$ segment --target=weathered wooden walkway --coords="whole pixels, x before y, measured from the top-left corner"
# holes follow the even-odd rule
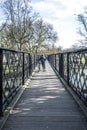
[[[3,130],[87,130],[87,121],[83,113],[80,108],[76,103],[72,97],[69,93],[64,87],[58,78],[53,71],[48,62],[46,64],[46,71],[44,72],[41,70],[40,72],[36,72],[31,81],[29,85],[25,90],[23,94],[13,110],[6,123],[4,126]]]

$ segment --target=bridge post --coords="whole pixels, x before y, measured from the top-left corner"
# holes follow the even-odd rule
[[[32,71],[32,61],[30,53],[29,54],[29,75],[31,75]]]
[[[35,70],[36,62],[36,55],[34,53],[34,68]]]
[[[64,69],[63,66],[63,54],[61,52],[59,55],[59,74],[63,77],[64,72],[63,74],[64,71],[62,70]]]
[[[24,59],[24,52],[21,54],[23,54],[23,58],[22,56],[23,60],[22,71],[22,85],[24,85],[24,73],[25,75],[24,70],[24,62],[25,64]]]
[[[69,86],[69,54],[71,53],[67,53],[67,83]]]
[[[0,50],[0,117],[3,116],[3,95],[2,97],[3,89],[3,52],[1,48]]]
[[[55,70],[56,68],[56,53],[55,55]]]

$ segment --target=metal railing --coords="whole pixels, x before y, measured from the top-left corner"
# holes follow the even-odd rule
[[[32,73],[35,68],[35,67],[37,63],[37,57],[34,55],[29,54],[31,53],[22,52],[14,50],[7,49],[3,48],[0,48],[0,116],[2,116],[4,111],[8,106],[10,102],[11,102],[13,98],[17,93],[18,91],[21,87],[26,81]]]
[[[87,106],[87,49],[82,49],[84,50],[79,50],[68,52],[61,53],[50,55],[49,54],[48,59],[50,63],[59,74],[65,81],[77,94],[84,102]]]

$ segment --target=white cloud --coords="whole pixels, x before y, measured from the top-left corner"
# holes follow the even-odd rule
[[[78,14],[84,11],[84,7],[86,7],[87,5],[87,0],[84,0],[84,2],[81,0],[71,0],[73,1],[69,0],[44,0],[33,3],[33,0],[32,1],[32,5],[35,10],[40,13],[41,17],[42,16],[44,20],[49,22],[49,23],[53,24],[54,28],[58,33],[59,38],[60,40],[59,39],[59,44],[61,44],[64,48],[69,47],[76,42],[77,42],[78,36],[76,32],[77,21],[75,21],[75,17],[74,14]]]
[[[33,0],[32,3],[32,4],[34,8],[35,9],[41,13],[45,12],[44,13],[44,14],[48,13],[46,14],[53,14],[51,15],[59,14],[55,16],[59,17],[58,16],[68,15],[76,13],[79,13],[83,11],[83,7],[87,5],[87,1],[85,0],[84,1],[86,2],[81,1],[83,0],[78,1],[80,0],[72,0],[74,1],[68,0],[44,0],[43,2],[43,0],[36,3],[33,3]]]

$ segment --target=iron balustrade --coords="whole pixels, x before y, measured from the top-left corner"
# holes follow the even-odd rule
[[[14,97],[22,86],[26,81],[32,73],[35,68],[35,67],[37,63],[37,59],[35,55],[31,55],[30,53],[22,52],[14,50],[2,48],[0,48],[0,116],[2,116],[4,111],[5,111],[10,103],[13,99]]]
[[[52,55],[52,54],[48,56],[48,59],[53,68],[54,68],[65,81],[77,94],[84,102],[87,106],[87,48],[85,49],[84,49],[73,51],[55,54]]]

